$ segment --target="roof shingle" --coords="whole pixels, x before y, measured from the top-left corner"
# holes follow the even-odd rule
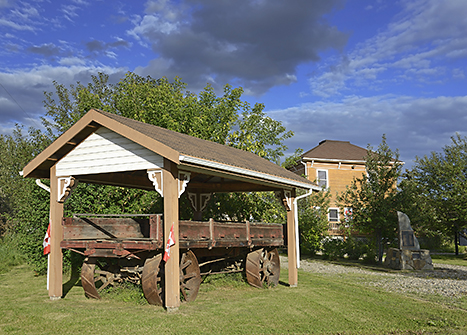
[[[313,159],[345,160],[352,161],[360,161],[364,162],[366,158],[367,154],[367,150],[352,144],[348,141],[325,140],[321,142],[320,141],[319,145],[313,148],[302,155],[302,158]]]

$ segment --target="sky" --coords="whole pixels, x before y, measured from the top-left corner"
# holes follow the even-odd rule
[[[93,74],[105,71],[115,83],[129,70],[143,76],[181,78],[192,92],[198,92],[210,83],[220,95],[225,84],[245,89],[243,99],[251,103],[264,103],[266,113],[295,133],[287,142],[289,156],[298,148],[308,151],[324,139],[348,141],[364,148],[369,144],[377,148],[384,134],[392,150],[399,150],[401,160],[410,168],[415,158],[441,151],[456,133],[467,136],[467,0],[249,0],[151,0],[147,1],[53,0],[0,0],[0,134],[11,134],[16,124],[39,128],[46,111],[43,105],[44,92],[54,92],[53,81],[67,86],[76,82],[87,83]]]

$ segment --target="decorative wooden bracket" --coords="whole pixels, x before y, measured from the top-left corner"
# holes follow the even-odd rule
[[[147,173],[149,180],[153,183],[153,187],[154,185],[156,191],[163,197],[163,186],[162,169],[158,169],[160,170],[148,170]]]
[[[189,182],[191,177],[191,173],[190,172],[180,171],[178,173],[179,191],[178,195],[179,199],[180,197],[184,192]]]
[[[192,207],[194,211],[201,212],[205,209],[210,199],[211,199],[212,193],[196,193],[188,192],[188,198]]]
[[[275,192],[276,195],[282,203],[282,204],[285,208],[288,211],[292,210],[292,192],[287,190],[281,190],[283,191],[279,191]]]
[[[58,178],[58,196],[57,201],[60,203],[64,203],[65,201],[70,195],[73,189],[77,184],[78,181],[73,177],[71,176],[69,177],[62,177]]]

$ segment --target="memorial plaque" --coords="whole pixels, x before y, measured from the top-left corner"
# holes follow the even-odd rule
[[[402,248],[405,247],[415,247],[415,244],[414,235],[413,231],[401,231],[402,239]]]

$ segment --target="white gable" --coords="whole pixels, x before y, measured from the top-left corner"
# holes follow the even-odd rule
[[[71,176],[91,174],[141,170],[163,168],[163,157],[120,135],[106,128],[101,127],[77,146],[56,164],[56,168],[57,176]]]

